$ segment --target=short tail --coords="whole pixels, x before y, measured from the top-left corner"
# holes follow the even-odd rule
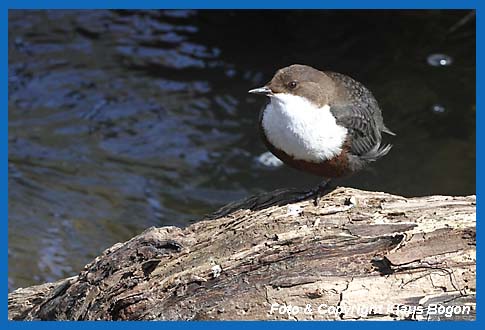
[[[391,144],[387,144],[383,146],[382,147],[380,143],[377,143],[375,147],[365,154],[360,157],[363,160],[370,162],[376,161],[378,159],[388,154],[391,149],[392,149],[392,145]]]
[[[393,132],[383,124],[382,132],[384,132],[390,135],[395,136],[397,135]]]

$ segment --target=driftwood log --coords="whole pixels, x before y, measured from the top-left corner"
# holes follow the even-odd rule
[[[9,294],[9,320],[202,320],[361,319],[376,320],[409,319],[422,320],[475,319],[476,259],[475,238],[476,196],[459,197],[439,196],[408,198],[383,193],[344,188],[338,188],[323,197],[315,207],[312,198],[296,202],[299,192],[277,191],[228,205],[213,215],[184,229],[174,227],[152,228],[124,243],[115,244],[86,266],[79,275],[56,282],[17,290]]]

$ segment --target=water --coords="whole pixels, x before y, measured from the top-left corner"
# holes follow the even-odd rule
[[[185,226],[227,203],[260,192],[285,187],[310,187],[318,183],[318,178],[285,167],[263,166],[257,158],[266,151],[257,133],[258,112],[265,100],[247,94],[247,90],[264,85],[278,68],[294,63],[301,63],[348,74],[368,86],[381,104],[386,123],[399,136],[386,140],[394,144],[393,151],[368,170],[337,184],[410,196],[434,194],[475,194],[475,19],[465,11],[407,11],[403,12],[359,11],[182,11],[9,11],[9,290],[77,274],[87,262],[114,243],[127,240],[150,226],[176,225]],[[443,54],[454,60],[448,65],[431,66],[427,59],[434,54]],[[445,111],[435,111],[436,105]]]

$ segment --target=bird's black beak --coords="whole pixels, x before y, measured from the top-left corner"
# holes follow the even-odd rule
[[[272,90],[269,87],[265,86],[264,87],[256,88],[248,91],[248,93],[255,94],[263,95],[267,95],[268,96],[273,94]]]

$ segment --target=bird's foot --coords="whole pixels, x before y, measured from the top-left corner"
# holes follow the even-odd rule
[[[324,179],[324,180],[314,188],[312,190],[312,196],[314,196],[314,202],[313,200],[314,206],[318,206],[320,200],[329,190],[329,184],[331,180],[329,179]]]
[[[324,179],[322,182],[312,189],[303,195],[298,196],[298,201],[305,200],[309,198],[313,197],[313,202],[315,206],[317,206],[321,197],[322,197],[328,192],[329,192],[330,185],[329,184],[331,180],[329,179]]]

